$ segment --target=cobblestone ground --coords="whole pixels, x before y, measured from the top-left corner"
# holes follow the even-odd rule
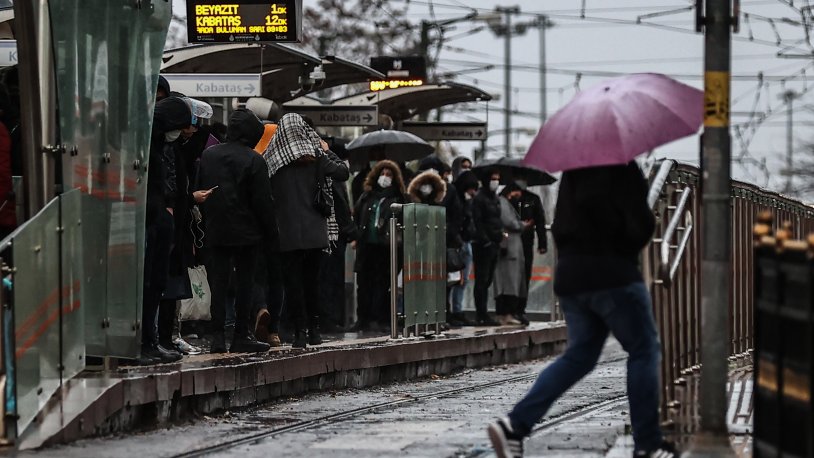
[[[468,390],[450,396],[424,399],[355,416],[301,431],[281,434],[256,443],[238,446],[212,455],[226,457],[328,457],[335,458],[397,456],[426,457],[494,457],[485,432],[485,425],[494,418],[505,414],[530,386],[533,380],[523,380],[490,387]],[[36,457],[167,457],[197,448],[247,436],[289,424],[384,402],[424,395],[530,374],[536,374],[552,360],[546,360],[468,371],[448,377],[438,377],[365,389],[323,393],[288,399],[251,410],[227,413],[217,418],[204,417],[195,421],[160,430],[125,436],[81,441],[71,445],[38,451]],[[569,392],[553,408],[548,418],[559,418],[560,422],[536,433],[527,443],[527,456],[603,456],[614,444],[628,422],[627,404],[624,398],[625,382],[624,354],[616,342],[610,342],[597,369]],[[602,407],[580,416],[578,410],[606,400]]]

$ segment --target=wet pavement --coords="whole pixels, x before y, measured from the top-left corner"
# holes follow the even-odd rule
[[[169,457],[309,420],[382,403],[417,400],[365,411],[333,421],[320,422],[266,439],[215,452],[211,456],[234,457],[370,457],[391,456],[442,457],[493,457],[485,432],[486,423],[506,412],[529,388],[535,376],[551,359],[468,371],[447,377],[433,376],[424,380],[386,385],[364,390],[346,390],[286,399],[263,407],[237,412],[227,412],[219,418],[205,417],[161,430],[125,436],[80,441],[73,444],[18,455],[44,457]],[[527,443],[528,455],[601,456],[614,444],[627,423],[627,408],[624,396],[625,382],[624,352],[614,342],[607,347],[599,367],[555,405],[548,418],[559,422],[535,434]],[[583,414],[580,410],[604,402],[599,409]],[[457,389],[465,390],[445,395],[439,393]]]

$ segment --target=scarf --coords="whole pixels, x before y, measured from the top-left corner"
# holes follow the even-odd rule
[[[278,170],[305,156],[319,157],[322,153],[320,139],[316,132],[307,125],[300,115],[293,113],[289,113],[282,118],[275,133],[263,155],[269,169],[270,176],[276,174]]]

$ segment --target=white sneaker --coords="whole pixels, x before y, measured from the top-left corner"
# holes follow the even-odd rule
[[[512,326],[521,325],[522,323],[511,315],[506,314],[508,315],[499,315],[498,320],[502,326]]]
[[[511,426],[510,421],[506,416],[490,424],[487,430],[489,437],[498,458],[522,458],[523,454],[523,443],[524,437],[514,432]]]
[[[197,355],[202,353],[202,349],[192,345],[187,342],[182,338],[179,337],[173,340],[173,344],[183,353],[189,355]]]

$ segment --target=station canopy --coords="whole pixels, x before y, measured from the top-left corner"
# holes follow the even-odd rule
[[[387,114],[396,122],[406,120],[431,110],[454,104],[492,100],[492,96],[477,87],[454,82],[445,82],[443,83],[367,92],[338,99],[327,105],[334,106],[377,105],[380,114]],[[319,105],[318,101],[309,97],[301,97],[292,101],[288,105]]]
[[[165,51],[161,73],[175,73],[226,74],[241,73],[262,75],[262,96],[278,103],[283,103],[309,93],[342,85],[366,82],[370,79],[384,78],[382,74],[369,67],[334,56],[318,57],[281,44],[215,44],[211,45],[197,45]],[[321,65],[325,73],[325,79],[320,85],[302,84],[302,80],[307,80],[312,71]]]

